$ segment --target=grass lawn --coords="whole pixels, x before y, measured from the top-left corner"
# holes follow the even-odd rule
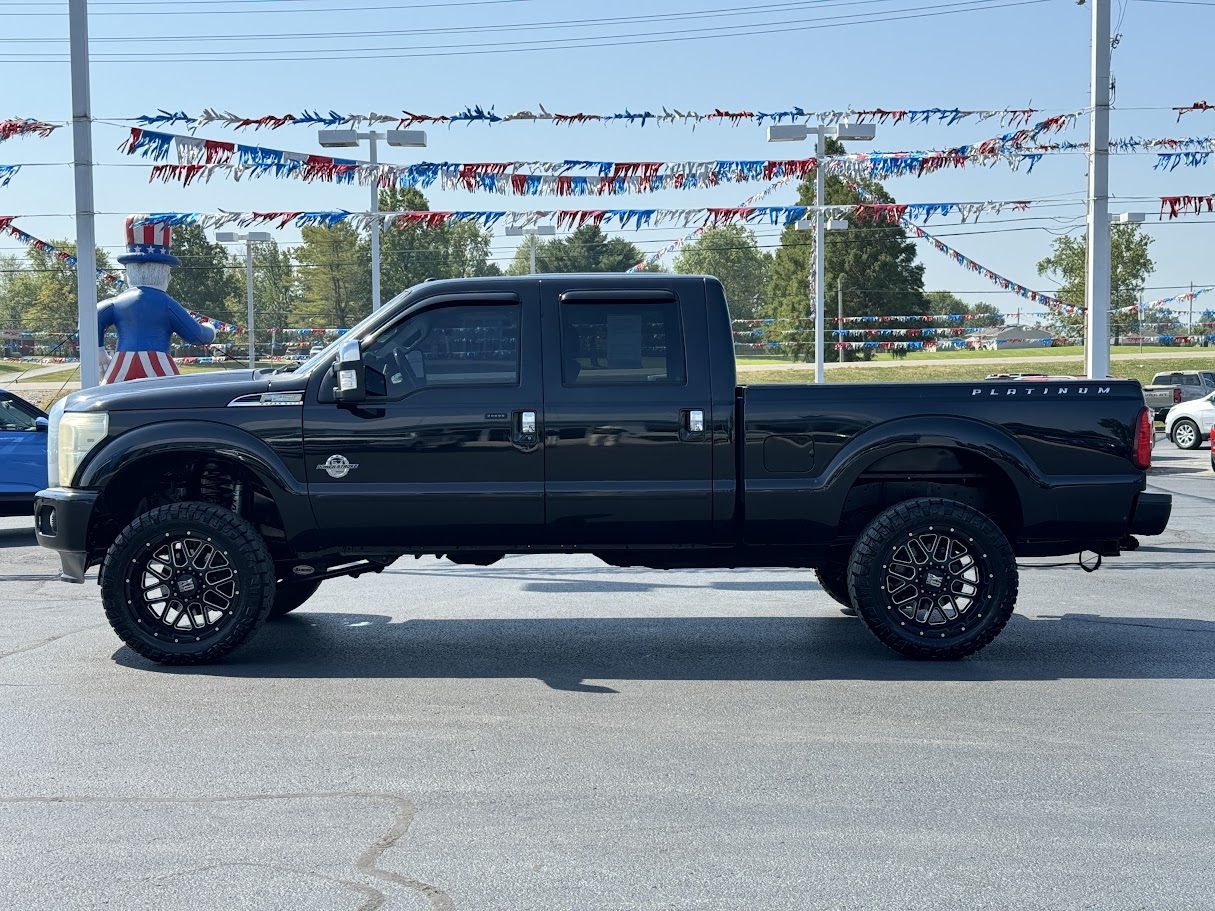
[[[913,360],[897,367],[858,367],[825,371],[827,383],[929,382],[981,380],[991,373],[1008,372],[1055,374],[1080,374],[1083,370],[1083,358],[1061,360],[1039,361],[1026,360],[1012,365],[970,364],[915,364]],[[1133,360],[1113,362],[1112,371],[1116,376],[1137,379],[1146,385],[1157,372],[1192,368],[1193,360],[1179,359],[1151,359],[1138,363]],[[739,376],[740,382],[748,384],[775,383],[806,383],[812,379],[812,373],[803,369],[780,369],[749,371]],[[1016,366],[1014,372],[1008,366]]]

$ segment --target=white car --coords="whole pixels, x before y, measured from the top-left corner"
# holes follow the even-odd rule
[[[1215,392],[1204,397],[1173,406],[1168,412],[1165,422],[1165,432],[1169,439],[1180,449],[1198,449],[1210,436],[1212,428],[1215,424]]]

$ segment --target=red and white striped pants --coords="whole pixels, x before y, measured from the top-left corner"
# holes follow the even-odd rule
[[[172,358],[167,353],[156,351],[118,351],[114,356],[105,373],[102,384],[109,384],[143,378],[178,375],[180,372]]]

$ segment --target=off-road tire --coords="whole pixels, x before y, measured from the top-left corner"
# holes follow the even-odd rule
[[[320,587],[321,581],[317,580],[308,581],[280,580],[277,585],[269,617],[273,619],[284,616],[302,605],[312,597]]]
[[[1192,450],[1200,448],[1203,441],[1199,427],[1195,422],[1185,417],[1176,421],[1173,426],[1170,435],[1171,440],[1178,449]]]
[[[275,596],[275,568],[268,549],[252,525],[228,509],[208,503],[190,502],[158,507],[140,515],[121,532],[107,552],[99,578],[104,609],[112,628],[130,648],[154,662],[172,665],[204,664],[221,659],[249,639],[267,618]]]
[[[1015,556],[1006,536],[987,516],[963,504],[943,498],[917,498],[888,507],[868,524],[855,544],[849,564],[849,594],[864,624],[885,646],[908,657],[929,660],[952,660],[974,654],[993,641],[1006,625],[1014,609],[1019,588]]]
[[[819,585],[826,594],[841,605],[841,611],[846,615],[856,617],[857,612],[851,601],[848,589],[848,560],[815,567],[815,575]]]

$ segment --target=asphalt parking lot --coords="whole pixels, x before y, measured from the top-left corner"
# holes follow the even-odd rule
[[[1215,906],[1215,478],[1206,452],[1184,453],[1161,441],[1150,487],[1175,494],[1172,528],[1089,576],[1076,567],[1024,570],[1017,617],[979,657],[945,665],[910,662],[884,650],[856,620],[844,618],[808,573],[775,570],[670,572],[611,570],[591,558],[513,557],[487,569],[407,559],[379,577],[329,582],[306,608],[268,626],[223,665],[187,670],[158,668],[123,647],[104,622],[96,586],[58,583],[56,559],[36,547],[22,520],[0,520],[0,909],[458,909],[462,911],[618,911],[622,909],[1197,909]]]

